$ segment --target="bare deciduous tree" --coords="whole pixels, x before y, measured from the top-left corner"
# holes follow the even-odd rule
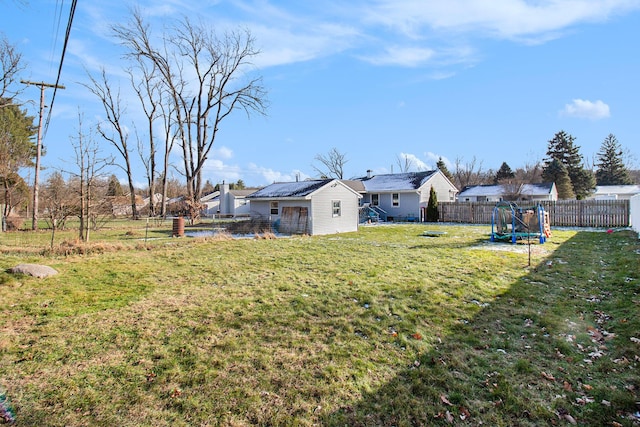
[[[84,86],[100,100],[104,109],[106,116],[106,121],[98,124],[97,130],[101,137],[113,145],[121,156],[124,161],[124,166],[119,165],[126,173],[128,183],[132,214],[132,219],[138,219],[138,214],[136,205],[135,192],[131,160],[131,149],[129,146],[129,133],[123,122],[124,118],[125,110],[121,103],[119,89],[114,93],[107,77],[104,67],[101,73],[101,80],[98,81],[90,75],[91,84]]]
[[[344,179],[344,167],[348,160],[345,153],[341,153],[337,148],[333,147],[327,154],[318,154],[313,158],[320,164],[317,166],[313,165],[314,170],[322,177],[340,179]]]
[[[24,68],[24,64],[22,60],[22,56],[9,41],[5,38],[3,34],[0,34],[0,108],[12,104],[14,99],[21,91],[20,86],[17,86],[18,75]]]
[[[56,171],[47,178],[43,189],[42,200],[46,218],[49,222],[51,230],[51,239],[50,244],[52,250],[53,248],[56,230],[64,228],[67,219],[73,215],[78,213],[78,206],[68,185],[61,172]]]
[[[96,198],[94,193],[107,166],[112,165],[114,160],[112,157],[100,157],[100,148],[91,135],[83,134],[82,123],[82,114],[79,113],[79,123],[78,134],[72,141],[76,159],[77,172],[71,172],[77,179],[77,192],[79,199],[79,210],[78,215],[80,220],[79,231],[79,239],[85,242],[89,241],[90,222],[95,215],[95,208]]]
[[[131,22],[126,25],[118,25],[113,28],[114,35],[128,51],[129,57],[150,62],[159,77],[172,105],[166,110],[173,114],[171,125],[182,149],[183,169],[187,185],[188,197],[194,205],[200,200],[202,183],[202,170],[216,140],[222,121],[238,108],[249,116],[253,113],[265,114],[267,105],[266,92],[260,77],[250,77],[246,72],[251,66],[251,60],[260,52],[254,47],[255,41],[248,30],[227,32],[220,38],[206,25],[195,25],[184,17],[171,32],[163,34],[158,45],[152,42],[149,26],[145,23],[139,11],[135,11]]]
[[[461,157],[457,157],[454,161],[454,170],[453,174],[456,181],[455,185],[461,189],[469,185],[473,185],[482,184],[484,179],[482,168],[482,161],[478,161],[475,155],[470,161],[464,162]]]
[[[149,193],[149,216],[155,216],[155,201],[157,170],[156,161],[157,150],[154,132],[154,124],[161,110],[161,88],[152,64],[150,65],[143,61],[139,61],[137,67],[142,77],[139,81],[133,71],[129,70],[130,81],[139,99],[147,121],[146,144],[140,135],[136,132],[136,136],[138,141],[138,152],[145,169]]]
[[[408,155],[404,153],[402,153],[396,156],[396,164],[398,165],[399,169],[399,173],[406,173],[410,171],[413,166],[414,163],[412,158]]]

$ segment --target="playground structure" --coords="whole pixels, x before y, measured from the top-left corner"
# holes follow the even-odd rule
[[[493,210],[492,217],[492,224],[491,241],[511,241],[514,245],[519,240],[529,240],[532,238],[537,238],[540,244],[545,243],[546,239],[551,236],[549,215],[540,204],[532,207],[519,207],[515,202],[498,202]]]

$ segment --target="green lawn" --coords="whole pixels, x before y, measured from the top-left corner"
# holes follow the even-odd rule
[[[481,425],[638,425],[640,346],[640,243],[631,231],[601,232],[556,231],[546,245],[533,244],[530,268],[526,245],[490,244],[488,226],[410,225],[364,227],[358,232],[330,236],[281,238],[276,240],[167,238],[144,240],[145,231],[112,230],[108,243],[96,244],[95,250],[67,251],[68,256],[13,250],[6,234],[0,264],[0,390],[7,393],[19,426],[163,426],[334,425],[338,426]],[[46,263],[61,272],[47,280],[8,275],[5,269],[22,262]],[[425,229],[447,232],[440,237],[422,237]]]

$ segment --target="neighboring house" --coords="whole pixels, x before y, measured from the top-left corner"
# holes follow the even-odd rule
[[[130,195],[124,195],[122,196],[110,196],[106,199],[110,202],[112,215],[117,217],[120,216],[131,216],[132,214],[131,198]],[[141,196],[137,195],[135,197],[136,209],[139,210],[140,208],[145,206],[144,200]]]
[[[554,182],[550,183],[524,184],[520,187],[519,196],[519,200],[536,201],[558,201],[558,193],[557,188]]]
[[[407,220],[424,220],[426,207],[429,199],[431,186],[435,190],[438,202],[445,202],[454,201],[458,190],[439,169],[428,171],[376,175],[372,176],[368,170],[368,177],[358,178],[349,182],[361,183],[361,188],[354,187],[364,196],[361,201],[364,206],[368,206],[379,212],[382,219],[390,221]]]
[[[603,186],[596,186],[595,192],[590,195],[589,199],[604,200],[628,200],[635,195],[640,194],[640,185],[607,185]]]
[[[272,184],[247,196],[251,203],[251,218],[264,218],[275,224],[280,232],[294,234],[301,234],[318,235],[357,231],[358,227],[358,214],[360,194],[339,180],[333,179],[326,179]]]
[[[203,205],[202,214],[206,216],[212,216],[218,213],[219,209],[220,201],[219,197],[220,193],[219,191],[214,191],[204,196],[200,199],[200,203]]]
[[[556,201],[558,197],[557,189],[554,183],[541,183],[537,184],[523,184],[515,186],[505,185],[477,185],[465,187],[458,195],[458,202],[488,202],[511,201]]]
[[[229,184],[223,184],[220,186],[219,203],[219,215],[227,217],[244,216],[249,215],[251,210],[250,201],[247,196],[255,192],[257,190],[253,189],[233,190],[229,189]]]
[[[502,201],[503,199],[504,188],[500,185],[474,185],[470,186],[465,186],[459,194],[457,198],[459,202],[495,202]]]

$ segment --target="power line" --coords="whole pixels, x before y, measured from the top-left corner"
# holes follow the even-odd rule
[[[70,35],[73,20],[75,13],[77,2],[77,0],[72,0],[70,11],[69,18],[67,25],[63,47],[60,61],[55,85],[46,122],[44,128],[44,134],[46,134],[51,117],[54,102],[58,87],[59,87],[60,78],[63,64]]]

